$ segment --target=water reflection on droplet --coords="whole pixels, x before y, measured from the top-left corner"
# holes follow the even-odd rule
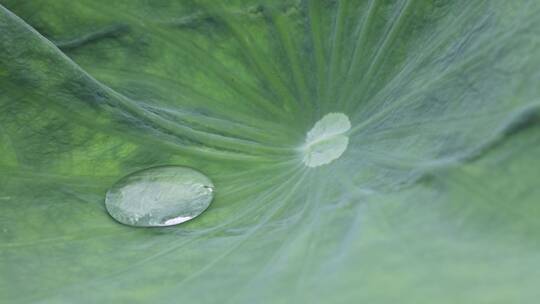
[[[161,166],[147,169],[130,174],[121,179],[107,192],[105,200],[106,209],[113,218],[126,225],[146,227],[169,226],[179,224],[197,217],[209,206],[213,198],[214,186],[208,177],[194,169],[178,166]]]

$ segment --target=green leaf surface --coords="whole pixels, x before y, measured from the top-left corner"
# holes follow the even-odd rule
[[[518,303],[536,303],[540,294],[540,20],[540,2],[535,0],[451,1],[414,0],[210,1],[0,0],[0,303]],[[135,228],[119,224],[106,213],[104,195],[115,182],[133,172],[158,165],[178,165],[194,168],[210,177],[215,187],[215,200],[201,216],[184,224],[163,228]],[[337,137],[349,140],[343,155],[327,164],[311,168],[304,163],[303,147],[309,130],[328,113],[344,113],[352,126]],[[335,134],[323,128],[321,134]]]

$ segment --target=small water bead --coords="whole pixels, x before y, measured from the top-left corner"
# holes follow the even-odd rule
[[[341,156],[348,146],[349,139],[346,133],[351,128],[351,124],[347,116],[342,113],[327,113],[324,117],[317,121],[310,131],[307,133],[305,143],[301,148],[304,164],[309,167],[315,167],[330,163]]]
[[[214,193],[214,186],[209,178],[200,172],[190,168],[178,166],[161,166],[147,169],[130,174],[122,178],[110,188],[106,195],[105,204],[107,211],[113,218],[121,223],[132,226],[149,227],[169,226],[183,223],[200,215],[211,203]]]

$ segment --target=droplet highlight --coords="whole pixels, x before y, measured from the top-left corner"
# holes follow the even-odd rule
[[[190,220],[196,217],[208,208],[213,199],[214,193],[214,185],[208,177],[197,170],[180,166],[161,166],[135,172],[124,177],[117,182],[108,190],[105,200],[105,205],[108,212],[115,220],[126,225],[144,227],[155,227],[176,225]]]
[[[349,143],[349,139],[346,132],[352,127],[348,117],[342,113],[328,113],[318,121],[314,125],[311,130],[307,133],[305,142],[301,149],[303,163],[308,167],[316,167],[330,163],[341,156],[345,151]]]

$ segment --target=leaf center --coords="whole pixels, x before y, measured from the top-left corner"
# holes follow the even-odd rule
[[[340,157],[345,151],[348,145],[349,139],[346,132],[351,128],[351,124],[347,116],[342,113],[329,113],[315,123],[311,130],[307,133],[305,143],[301,148],[303,156],[303,163],[309,167],[317,167],[331,162]]]

